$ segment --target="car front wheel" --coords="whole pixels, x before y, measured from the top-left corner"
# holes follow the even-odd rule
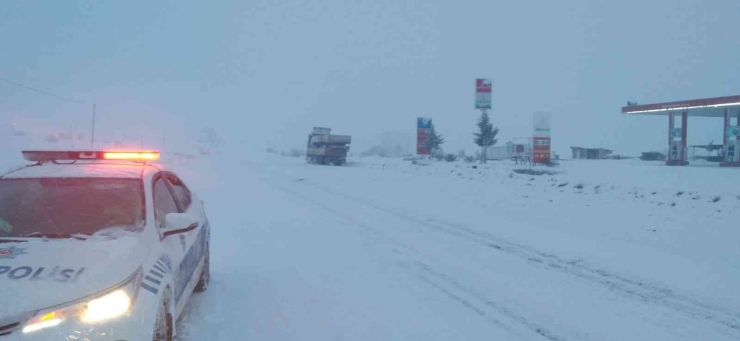
[[[206,290],[208,286],[210,279],[210,249],[209,244],[207,244],[206,251],[204,258],[204,263],[202,272],[198,282],[194,290],[196,292],[202,292]]]
[[[171,315],[167,313],[167,312],[164,300],[160,305],[158,313],[153,336],[152,341],[172,341],[173,333],[173,323]]]

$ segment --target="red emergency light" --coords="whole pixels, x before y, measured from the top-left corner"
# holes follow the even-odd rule
[[[155,161],[159,159],[160,155],[159,151],[22,151],[24,158],[29,161],[38,162],[69,161],[98,160],[134,161],[138,162]]]

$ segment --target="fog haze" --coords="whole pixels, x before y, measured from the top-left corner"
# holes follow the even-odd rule
[[[0,124],[15,125],[42,137],[45,131],[71,131],[89,136],[92,103],[97,103],[98,137],[138,145],[143,137],[146,147],[188,149],[203,127],[214,127],[226,143],[285,149],[303,146],[311,126],[328,126],[338,133],[352,135],[356,153],[381,142],[381,136],[408,136],[406,143],[413,149],[416,117],[431,117],[446,140],[445,151],[476,150],[471,138],[479,112],[473,109],[474,78],[487,76],[493,80],[492,122],[501,129],[499,143],[531,135],[532,111],[546,111],[552,114],[553,151],[569,156],[569,146],[604,147],[626,154],[666,149],[666,117],[626,117],[619,110],[628,100],[645,103],[740,94],[740,39],[737,33],[740,11],[737,1],[497,1],[286,1],[151,2],[5,1],[0,7],[0,77],[84,103],[61,100],[0,81]],[[722,141],[720,119],[690,119],[689,144]]]

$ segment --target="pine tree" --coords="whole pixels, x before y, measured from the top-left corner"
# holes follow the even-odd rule
[[[436,151],[440,149],[441,145],[445,143],[444,137],[439,133],[432,127],[430,134],[427,135],[426,139],[425,144],[428,148],[432,150],[432,155],[434,155]]]
[[[490,118],[487,112],[484,110],[477,124],[479,131],[474,134],[475,138],[474,141],[478,146],[482,147],[482,162],[486,163],[487,148],[496,144],[498,140],[496,137],[499,131],[499,128],[494,128],[491,122],[490,123]]]

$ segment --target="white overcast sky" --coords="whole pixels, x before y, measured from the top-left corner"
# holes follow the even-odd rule
[[[226,141],[283,149],[302,146],[312,126],[329,126],[337,133],[353,135],[355,152],[372,146],[383,132],[407,132],[410,146],[415,138],[415,117],[430,117],[447,140],[445,150],[476,150],[471,138],[479,113],[473,109],[474,78],[489,77],[493,80],[493,122],[501,129],[500,142],[531,135],[532,111],[546,111],[552,114],[553,150],[568,155],[570,146],[603,146],[626,154],[666,149],[666,117],[627,117],[619,112],[627,100],[645,103],[740,94],[740,4],[737,0],[695,1],[608,1],[374,0],[168,1],[3,1],[0,10],[0,77],[98,106],[99,135],[137,144],[143,134],[147,146],[160,147],[164,138],[170,147],[194,140],[202,127],[213,126]],[[75,104],[0,82],[0,124],[15,124],[33,132],[73,129],[88,135],[91,105]],[[721,120],[696,118],[689,121],[689,143],[721,142]]]

